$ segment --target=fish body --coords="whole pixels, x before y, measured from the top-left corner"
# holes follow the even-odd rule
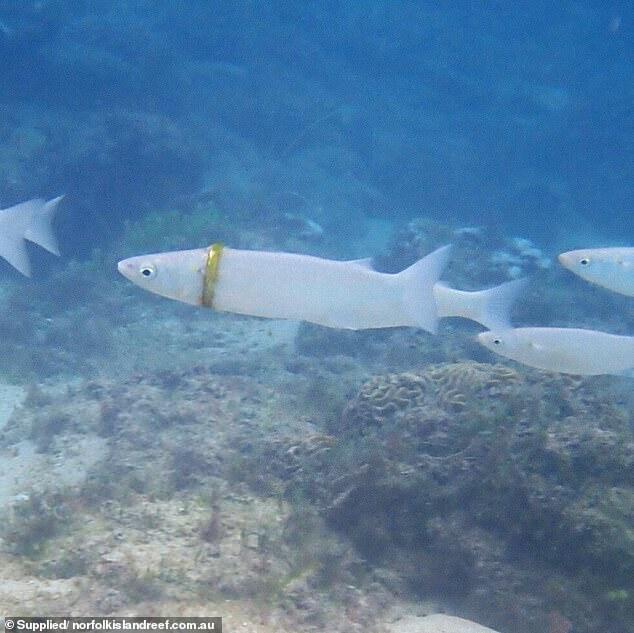
[[[629,296],[634,296],[634,247],[610,247],[612,248],[583,249],[566,252],[559,255],[559,260],[562,265],[585,280],[615,292]]]
[[[397,275],[384,274],[373,270],[362,263],[330,260],[290,253],[258,252],[227,249],[222,256],[217,283],[214,293],[214,303],[219,310],[275,319],[303,320],[334,328],[357,329],[392,327],[402,325],[418,326],[433,332],[436,328],[436,316],[431,289],[444,268],[448,254],[446,247]]]
[[[441,247],[398,274],[381,273],[372,269],[368,260],[339,261],[298,254],[231,249],[215,245],[209,248],[139,256],[120,261],[117,268],[127,278],[150,292],[195,305],[206,305],[217,310],[267,318],[301,320],[329,327],[355,330],[413,325],[435,333],[439,316],[433,289],[447,262],[450,246]],[[456,300],[459,304],[451,315],[450,298],[444,302],[443,316],[462,316],[466,313],[479,317],[463,307],[471,292]],[[505,305],[494,316],[483,311],[483,322],[491,315],[491,322],[496,324],[508,322],[503,313],[515,296],[506,291]],[[497,288],[488,289],[492,302],[497,298]]]
[[[51,224],[58,205],[64,196],[60,196],[51,200],[33,199],[0,211],[0,256],[25,276],[31,276],[31,269],[25,242],[27,240],[37,244],[55,255],[59,255],[59,248]]]
[[[401,618],[390,626],[390,630],[394,633],[498,633],[494,630],[469,620],[444,614],[432,614],[420,617],[408,615]]]
[[[634,368],[634,337],[615,335],[599,331],[574,328],[528,327],[484,332],[478,335],[479,342],[492,351],[502,356],[532,367],[548,371],[581,375],[622,374]]]

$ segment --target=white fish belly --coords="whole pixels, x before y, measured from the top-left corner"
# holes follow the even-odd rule
[[[239,250],[225,248],[220,261],[213,299],[213,307],[218,310],[266,318],[302,320],[335,328],[360,329],[415,325],[403,308],[403,284],[397,275],[379,273],[354,263],[328,260],[297,254]]]

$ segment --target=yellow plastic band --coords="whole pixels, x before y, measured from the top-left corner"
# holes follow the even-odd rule
[[[220,243],[215,243],[209,247],[204,276],[203,280],[202,305],[212,308],[213,298],[215,286],[218,275],[218,269],[220,260],[224,246]]]

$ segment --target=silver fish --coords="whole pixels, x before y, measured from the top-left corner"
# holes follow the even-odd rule
[[[137,256],[119,262],[118,269],[130,281],[153,293],[190,304],[212,307],[217,310],[267,318],[301,320],[335,328],[360,329],[412,326],[435,332],[439,318],[445,316],[465,317],[479,322],[486,327],[508,327],[508,314],[511,304],[523,287],[523,282],[514,281],[479,292],[462,292],[437,283],[449,256],[450,246],[438,249],[399,273],[389,274],[373,270],[368,260],[336,261],[299,254],[230,249],[216,244],[208,248]]]
[[[528,366],[548,371],[581,375],[622,374],[634,368],[634,337],[615,335],[599,331],[573,328],[526,327],[479,333],[478,338],[480,343],[495,353]]]
[[[612,247],[610,248],[583,249],[566,252],[559,255],[559,260],[562,265],[585,280],[615,292],[629,296],[634,296],[634,247]]]

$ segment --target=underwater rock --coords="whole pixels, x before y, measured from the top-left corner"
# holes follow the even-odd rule
[[[408,265],[439,245],[451,242],[454,246],[451,260],[447,273],[447,279],[460,287],[491,285],[507,280],[519,278],[550,267],[551,259],[528,239],[519,237],[510,238],[498,232],[478,227],[466,227],[454,229],[447,225],[439,224],[421,216],[412,220],[403,228],[395,234],[391,244],[383,255],[379,259],[382,265],[391,271],[397,271]]]
[[[11,416],[13,412],[22,402],[26,395],[26,391],[23,387],[7,384],[0,383],[0,431],[1,431]]]
[[[366,561],[396,569],[411,590],[423,596],[435,591],[469,600],[478,593],[503,611],[512,609],[505,586],[517,586],[513,600],[527,612],[522,621],[543,622],[549,587],[560,586],[567,574],[575,576],[587,608],[580,608],[572,594],[563,599],[578,616],[575,630],[594,630],[589,623],[596,617],[597,597],[629,584],[634,566],[634,541],[629,527],[634,519],[634,436],[628,411],[598,382],[476,363],[444,363],[420,371],[376,376],[363,384],[345,408],[331,449],[316,459],[307,454],[299,467],[289,474],[288,490],[302,491],[322,507],[331,527],[350,537]],[[629,598],[621,606],[624,621],[633,614]]]
[[[27,496],[15,500],[9,508],[4,510],[5,519],[0,530],[0,535],[4,548],[17,555],[26,557],[37,558],[44,550],[48,542],[62,532],[70,529],[72,517],[70,506],[71,495],[65,491],[57,491],[53,490]]]

